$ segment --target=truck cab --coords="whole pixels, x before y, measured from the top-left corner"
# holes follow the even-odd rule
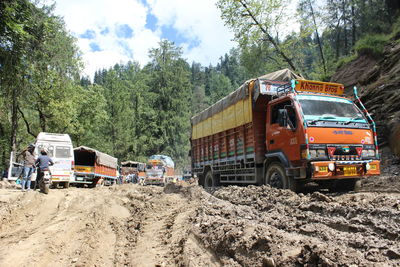
[[[146,177],[143,184],[152,185],[160,185],[164,186],[166,184],[171,180],[174,179],[174,163],[170,156],[163,155],[153,155],[149,157],[148,162],[146,166]]]
[[[285,168],[285,172],[293,177],[294,181],[285,181],[284,177],[280,177],[280,170],[276,168],[266,173],[267,182],[273,186],[280,188],[295,188],[303,182],[310,181],[321,183],[335,179],[341,179],[339,183],[342,187],[353,188],[358,178],[374,175],[379,175],[379,155],[374,140],[374,132],[363,112],[350,100],[341,96],[303,92],[290,93],[268,102],[266,121],[266,146],[267,154],[282,153],[287,162]]]

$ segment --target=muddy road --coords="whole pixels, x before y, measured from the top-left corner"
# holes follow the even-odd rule
[[[284,190],[275,190],[266,186],[226,187],[208,193],[198,186],[168,185],[164,188],[148,186],[126,185],[91,189],[83,188],[53,189],[48,196],[35,192],[22,193],[15,189],[0,189],[0,266],[305,266],[400,266],[400,192],[393,190],[371,192],[371,184],[367,182],[363,193],[327,194],[320,192],[297,194]]]

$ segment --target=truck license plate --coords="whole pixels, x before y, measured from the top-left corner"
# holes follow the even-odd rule
[[[328,167],[326,166],[320,166],[319,168],[319,172],[327,172],[328,171]]]
[[[353,176],[357,175],[357,168],[354,166],[346,166],[342,169],[344,170],[344,175],[347,176]]]

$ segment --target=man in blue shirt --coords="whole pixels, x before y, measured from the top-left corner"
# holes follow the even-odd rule
[[[36,183],[36,185],[38,185],[43,176],[43,171],[48,170],[49,170],[49,166],[52,166],[54,163],[51,158],[47,155],[47,153],[45,149],[42,149],[40,152],[41,155],[37,158],[36,162],[36,166],[38,166],[38,173]]]

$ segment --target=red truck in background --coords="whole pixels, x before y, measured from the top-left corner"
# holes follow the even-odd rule
[[[74,169],[75,180],[74,182],[77,186],[86,184],[90,187],[94,187],[98,184],[103,185],[110,185],[115,184],[118,177],[117,171],[118,165],[118,159],[109,155],[85,146],[81,146],[74,149],[75,164]]]
[[[246,82],[238,89],[200,113],[191,118],[191,154],[193,174],[197,175],[200,184],[206,187],[212,187],[222,184],[268,184],[273,187],[300,191],[307,182],[315,182],[334,189],[345,190],[354,190],[361,178],[380,174],[380,165],[375,124],[357,96],[354,102],[343,96],[344,86],[340,84],[305,80],[288,70],[284,69]]]
[[[133,161],[124,161],[126,162],[121,162],[121,173],[125,182],[129,175],[136,174],[138,179],[138,180],[145,179],[146,173],[145,174],[146,165],[145,163]]]

